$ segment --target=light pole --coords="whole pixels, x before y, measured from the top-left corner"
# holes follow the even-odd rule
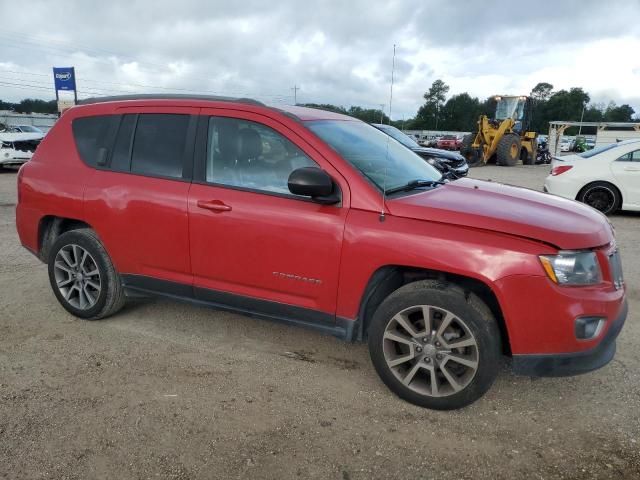
[[[381,108],[380,107],[381,115],[380,124],[383,124],[384,107],[385,104],[379,104]]]
[[[581,131],[584,114],[587,103],[585,103],[587,102],[583,103],[583,107],[581,115],[579,129],[578,136],[582,135],[581,134]]]
[[[294,94],[294,105],[297,105],[297,91],[301,89],[297,85],[293,85],[295,86],[290,89],[293,90]]]

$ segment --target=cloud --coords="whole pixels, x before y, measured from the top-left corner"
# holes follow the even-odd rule
[[[600,102],[630,103],[640,112],[636,85],[640,85],[640,56],[634,54],[640,45],[640,22],[629,21],[640,17],[640,4],[626,1],[559,1],[551,8],[539,5],[522,12],[513,2],[495,1],[487,3],[411,0],[377,3],[367,0],[310,2],[246,0],[242,2],[222,2],[133,0],[126,2],[51,2],[31,0],[29,9],[17,9],[5,2],[0,7],[0,18],[9,19],[0,33],[0,99],[16,100],[29,96],[52,98],[51,66],[76,66],[80,96],[134,92],[196,92],[251,96],[274,104],[293,102],[292,86],[299,85],[298,101],[375,107],[388,102],[393,45],[397,44],[393,117],[411,117],[422,102],[422,95],[437,77],[451,85],[450,95],[464,91],[482,98],[497,93],[527,93],[538,81],[546,81],[558,88],[582,87]]]

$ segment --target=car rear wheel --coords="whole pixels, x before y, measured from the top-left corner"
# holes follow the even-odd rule
[[[490,388],[498,372],[500,359],[500,335],[495,320],[486,305],[474,294],[465,295],[464,291],[457,286],[434,281],[421,281],[406,285],[393,293],[381,304],[374,315],[369,332],[369,345],[370,355],[377,372],[383,381],[395,394],[411,403],[427,408],[445,410],[461,408],[477,400]]]
[[[606,215],[612,214],[620,208],[622,200],[618,189],[613,185],[607,182],[594,182],[584,187],[580,192],[577,198],[577,200],[586,204],[598,210]]]
[[[104,247],[93,230],[87,228],[68,231],[59,236],[54,243],[50,251],[48,264],[50,284],[59,302],[67,311],[80,318],[91,320],[100,319],[116,313],[124,304],[125,300],[124,290],[119,277]]]

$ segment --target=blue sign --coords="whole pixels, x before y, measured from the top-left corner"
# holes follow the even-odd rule
[[[74,91],[75,93],[76,87],[75,74],[74,67],[54,67],[53,70],[54,78],[54,82],[56,91]]]

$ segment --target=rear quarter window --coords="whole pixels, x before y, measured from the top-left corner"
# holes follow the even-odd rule
[[[94,167],[97,165],[98,153],[101,148],[108,148],[108,135],[110,123],[112,116],[93,116],[77,118],[72,122],[72,129],[75,142],[78,152],[82,160],[87,164]]]

